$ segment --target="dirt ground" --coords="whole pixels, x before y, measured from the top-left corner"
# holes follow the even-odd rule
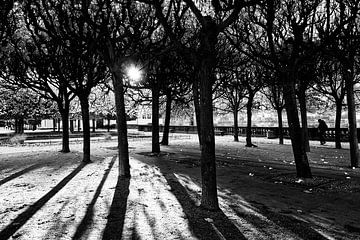
[[[118,178],[118,162],[116,156],[116,140],[92,142],[92,163],[85,165],[81,163],[81,144],[75,142],[71,146],[72,153],[59,153],[60,145],[38,144],[0,147],[0,239],[157,239],[360,239],[360,170],[349,168],[349,149],[333,150],[333,143],[322,146],[313,141],[309,158],[314,178],[310,180],[297,179],[290,145],[287,140],[284,145],[278,145],[276,140],[253,138],[257,148],[245,148],[245,139],[233,143],[231,136],[220,136],[216,137],[218,195],[221,211],[209,212],[199,207],[201,194],[201,183],[198,141],[196,135],[179,135],[173,134],[170,140],[170,146],[161,146],[162,153],[155,156],[150,153],[151,147],[150,139],[142,138],[129,140],[130,148],[131,179]]]

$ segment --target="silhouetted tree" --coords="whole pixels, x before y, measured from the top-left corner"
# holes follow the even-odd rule
[[[61,72],[67,79],[66,85],[73,93],[77,95],[81,103],[81,107],[83,126],[83,162],[90,162],[90,139],[89,106],[89,97],[92,88],[96,86],[99,82],[104,80],[106,76],[106,70],[104,65],[97,54],[96,50],[92,44],[94,31],[85,21],[84,13],[86,5],[74,4],[70,1],[59,2],[57,1],[48,1],[47,3],[35,1],[27,1],[27,12],[31,23],[35,32],[40,32],[48,38],[58,42],[57,59],[59,63],[53,66],[57,72]]]
[[[346,96],[348,112],[349,135],[351,166],[354,167],[359,167],[359,152],[356,119],[356,115],[354,91],[354,86],[358,68],[357,57],[357,52],[359,51],[360,41],[359,23],[358,19],[360,11],[359,5],[359,1],[331,1],[326,1],[325,10],[319,17],[320,20],[317,25],[317,29],[319,33],[319,37],[326,47],[327,53],[333,55],[340,64],[341,74],[345,82]]]
[[[282,85],[279,81],[279,77],[274,73],[268,72],[267,77],[266,75],[265,86],[266,86],[262,91],[262,92],[270,102],[271,106],[276,110],[277,114],[278,124],[278,128],[279,144],[284,144],[283,126],[283,122],[282,113],[285,107],[283,95],[283,90]]]
[[[338,62],[334,57],[325,55],[321,61],[319,61],[317,75],[318,82],[314,84],[313,89],[330,98],[335,104],[335,146],[337,149],[341,149],[341,115],[344,101],[346,94],[344,78],[342,78],[340,70],[340,66]]]
[[[183,5],[181,1],[170,2],[168,6],[162,6],[162,2],[157,0],[149,1],[156,8],[156,14],[164,28],[166,33],[178,48],[195,67],[196,79],[197,83],[194,88],[199,89],[200,123],[201,153],[202,191],[201,205],[205,208],[210,209],[218,209],[215,156],[215,144],[213,120],[213,107],[212,109],[213,100],[212,95],[213,91],[212,87],[215,82],[215,69],[217,65],[217,51],[216,47],[220,33],[233,22],[237,19],[240,12],[244,6],[254,4],[252,1],[247,2],[239,1],[235,1],[235,3],[225,2],[221,4],[211,4],[206,1],[199,1],[185,0]],[[186,31],[186,27],[180,25],[184,16],[193,16],[196,20],[195,29],[188,29],[187,33],[179,37],[177,30]],[[185,44],[181,41],[184,36],[189,37],[197,32],[198,49],[188,49]],[[226,15],[227,17],[217,21],[210,15],[205,15],[201,9],[207,9],[217,16],[222,16]],[[171,7],[175,8],[174,12]],[[177,25],[174,29],[173,25]],[[171,15],[171,18],[166,17]],[[185,19],[184,23],[188,22]]]

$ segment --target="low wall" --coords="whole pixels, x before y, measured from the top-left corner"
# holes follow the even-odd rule
[[[252,136],[259,137],[278,138],[279,134],[279,129],[276,127],[252,127]],[[170,132],[187,133],[197,133],[197,126],[170,126]],[[214,129],[216,135],[234,135],[234,128],[229,126],[215,126]],[[328,128],[325,134],[325,139],[328,141],[335,141],[335,128]],[[317,128],[308,128],[308,134],[310,140],[318,140],[318,132]],[[341,141],[348,141],[348,128],[341,128]],[[137,129],[140,131],[151,131],[152,128],[151,125],[137,125]],[[246,136],[246,127],[240,126],[242,127],[238,127],[238,131],[240,136]],[[284,138],[289,138],[289,128],[285,127],[283,130],[283,134]],[[358,129],[358,136],[360,141],[360,129]],[[160,131],[163,131],[163,126],[160,126]]]

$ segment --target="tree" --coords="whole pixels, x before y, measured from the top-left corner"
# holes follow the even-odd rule
[[[221,84],[218,89],[218,93],[219,97],[216,100],[218,104],[218,109],[223,112],[229,112],[233,114],[234,122],[233,130],[234,132],[234,141],[239,142],[238,116],[239,112],[244,106],[244,100],[246,96],[246,88],[243,82],[244,79],[242,73],[246,71],[245,63],[249,60],[245,57],[230,45],[229,42],[224,40],[222,46],[221,52],[224,53],[221,55],[220,62],[217,72],[217,75]]]
[[[90,162],[90,117],[89,112],[90,108],[89,101],[89,97],[93,88],[102,82],[107,78],[107,73],[106,68],[97,54],[86,52],[90,50],[83,50],[74,54],[64,56],[63,63],[69,63],[60,67],[63,69],[69,69],[68,84],[69,89],[76,94],[80,101],[81,108],[81,112],[83,127],[83,137],[84,141],[83,146],[83,162],[87,163]],[[79,55],[85,55],[85,59],[76,57]],[[75,49],[79,49],[79,47],[75,47]]]
[[[92,42],[106,64],[112,76],[115,93],[115,98],[117,117],[118,140],[119,152],[119,170],[120,176],[126,177],[130,177],[130,171],[128,147],[126,119],[126,112],[124,96],[124,77],[126,72],[126,68],[135,62],[140,59],[141,53],[146,53],[146,48],[154,31],[158,28],[153,17],[152,9],[143,4],[133,1],[108,1],[102,0],[94,4],[82,0],[82,6],[81,10],[82,14],[95,34]]]
[[[237,77],[238,74],[236,74],[231,71],[227,76],[225,81],[223,81],[223,86],[220,87],[221,95],[218,100],[219,104],[219,108],[221,111],[230,112],[233,114],[234,121],[233,126],[234,130],[234,141],[239,142],[238,120],[238,116],[239,112],[243,107],[243,101],[245,97],[245,90],[242,83],[241,78]]]
[[[247,67],[246,71],[243,72],[242,76],[238,76],[242,79],[243,86],[244,84],[246,88],[246,95],[247,99],[248,99],[246,104],[247,116],[247,120],[246,141],[246,147],[255,147],[257,146],[253,144],[251,140],[252,130],[251,132],[252,124],[252,116],[253,104],[256,93],[260,90],[263,84],[263,77],[261,72],[264,71],[258,66],[250,65],[252,66]]]
[[[331,1],[326,1],[325,10],[323,14],[318,17],[322,20],[318,22],[317,29],[319,33],[319,37],[326,47],[327,52],[333,55],[340,64],[341,74],[345,82],[346,96],[348,111],[349,137],[350,148],[351,166],[354,167],[359,167],[359,152],[356,119],[355,101],[354,94],[354,87],[357,70],[357,54],[359,50],[359,23],[358,19],[359,15],[360,3],[359,1]]]
[[[310,152],[310,148],[308,132],[307,115],[307,91],[310,87],[316,81],[315,76],[317,61],[318,60],[317,55],[320,54],[316,50],[316,44],[311,41],[307,41],[305,40],[301,47],[301,52],[298,54],[301,56],[301,60],[300,69],[298,69],[297,77],[296,90],[297,95],[300,108],[301,120],[302,129],[304,145],[306,152]],[[311,36],[307,36],[306,38],[311,39]]]
[[[285,107],[283,95],[283,90],[282,85],[279,81],[279,77],[273,72],[274,73],[269,72],[267,75],[265,82],[266,86],[267,87],[262,90],[262,92],[266,97],[269,101],[272,107],[276,110],[277,114],[278,122],[278,128],[279,144],[284,144],[283,128],[283,124],[282,113]]]
[[[93,90],[90,96],[90,110],[94,115],[99,116],[107,120],[107,130],[109,133],[110,129],[110,122],[113,118],[115,121],[116,117],[115,104],[115,99],[114,95],[113,88],[104,84],[102,84],[93,89]]]
[[[7,85],[5,89],[3,85],[1,88],[0,95],[1,102],[0,107],[0,117],[3,119],[15,119],[15,133],[24,133],[24,124],[26,120],[40,120],[45,117],[51,116],[55,113],[55,109],[52,107],[52,103],[43,99],[38,95],[33,92],[26,89],[21,89]]]
[[[166,99],[165,104],[165,119],[164,124],[163,137],[161,143],[163,145],[168,145],[169,143],[170,117],[171,119],[172,110],[176,110],[176,107],[181,107],[179,108],[185,109],[189,108],[189,103],[191,100],[190,91],[191,93],[191,83],[190,79],[188,66],[184,62],[182,58],[175,52],[173,51],[161,57],[164,68],[163,81],[161,85],[162,92]]]
[[[47,3],[34,1],[29,1],[27,4],[28,15],[35,32],[39,32],[58,43],[57,59],[60,63],[53,66],[57,72],[62,72],[67,79],[65,86],[78,96],[81,106],[83,125],[83,162],[87,163],[90,162],[90,139],[89,106],[89,97],[91,89],[106,78],[106,70],[95,49],[91,43],[93,39],[93,29],[85,22],[83,14],[85,5],[72,4],[71,0],[62,2],[54,1],[48,1]]]
[[[14,22],[12,21],[13,19],[11,13],[14,8],[14,4],[18,1],[8,0],[1,0],[0,3],[0,43],[2,48],[6,43],[6,41],[5,43],[7,37],[12,35],[13,31],[15,30],[13,27]]]
[[[338,61],[331,56],[324,55],[322,60],[319,61],[317,74],[318,81],[313,87],[313,89],[324,95],[329,97],[335,104],[336,111],[335,118],[335,146],[337,149],[341,149],[341,117],[342,109],[346,93],[344,78],[341,77],[340,65]]]
[[[34,31],[34,27],[30,22],[28,9],[24,8],[19,16],[18,27],[18,31],[12,36],[11,45],[11,51],[8,57],[8,70],[16,77],[10,80],[12,84],[25,88],[29,88],[46,99],[52,100],[57,103],[57,107],[60,113],[63,124],[62,129],[62,152],[66,153],[70,151],[69,142],[69,108],[71,100],[76,96],[66,86],[68,80],[61,69],[58,68],[58,56],[60,47],[57,44],[57,40],[52,39],[37,31]]]
[[[211,4],[205,1],[199,1],[185,0],[183,9],[180,1],[173,1],[174,5],[166,6],[165,10],[171,13],[171,7],[175,7],[170,22],[164,13],[164,7],[159,0],[149,1],[153,4],[156,10],[156,14],[158,18],[163,26],[166,33],[172,41],[185,56],[195,67],[196,78],[199,84],[194,87],[199,89],[200,115],[201,161],[202,185],[202,194],[201,203],[202,207],[213,210],[218,209],[218,205],[216,181],[215,144],[213,120],[212,97],[212,89],[215,79],[215,70],[217,63],[217,51],[216,47],[220,33],[233,22],[237,19],[242,8],[247,5],[254,4],[253,2],[236,1],[234,4],[230,3],[223,3],[221,6],[219,1],[214,1]],[[185,16],[189,8],[189,14],[198,21],[195,25],[197,34],[198,48],[189,51],[174,30],[186,30],[185,26],[179,26],[182,22],[180,19]],[[203,14],[202,9],[208,9],[213,15],[220,16],[228,16],[217,21],[210,15]],[[172,24],[177,25],[174,29]]]
[[[283,90],[284,97],[293,152],[296,165],[297,176],[303,178],[310,178],[312,176],[303,139],[303,133],[300,124],[298,113],[296,97],[296,84],[298,80],[298,71],[303,65],[304,59],[302,53],[305,42],[304,35],[311,30],[308,19],[312,16],[314,10],[319,3],[317,1],[313,2],[301,1],[298,2],[289,0],[285,2],[271,0],[266,2],[254,15],[249,13],[249,21],[257,26],[252,28],[255,35],[247,38],[247,45],[250,51],[247,51],[250,56],[252,53],[255,59],[265,59],[262,64],[275,71],[281,81]],[[253,45],[253,39],[259,39],[263,42],[255,41],[256,45]],[[265,55],[258,51],[265,49]],[[251,13],[252,9],[248,11]]]

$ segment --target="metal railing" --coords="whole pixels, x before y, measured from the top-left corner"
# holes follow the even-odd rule
[[[279,138],[279,129],[276,127],[252,127],[251,132],[252,132],[252,136],[257,137]],[[170,126],[170,132],[187,133],[197,133],[197,126]],[[214,129],[216,135],[234,135],[234,128],[230,126],[215,126]],[[329,128],[325,133],[325,139],[328,141],[335,141],[335,128]],[[318,140],[318,128],[308,128],[308,134],[310,140]],[[348,141],[348,128],[340,128],[341,136],[341,141]],[[140,131],[151,131],[151,125],[137,125],[137,129]],[[242,127],[238,127],[239,136],[246,136],[246,127],[240,126]],[[289,132],[289,128],[285,126],[282,130],[284,138],[290,138]],[[358,136],[360,141],[360,129],[358,129]],[[163,131],[163,126],[160,126],[160,131]]]

